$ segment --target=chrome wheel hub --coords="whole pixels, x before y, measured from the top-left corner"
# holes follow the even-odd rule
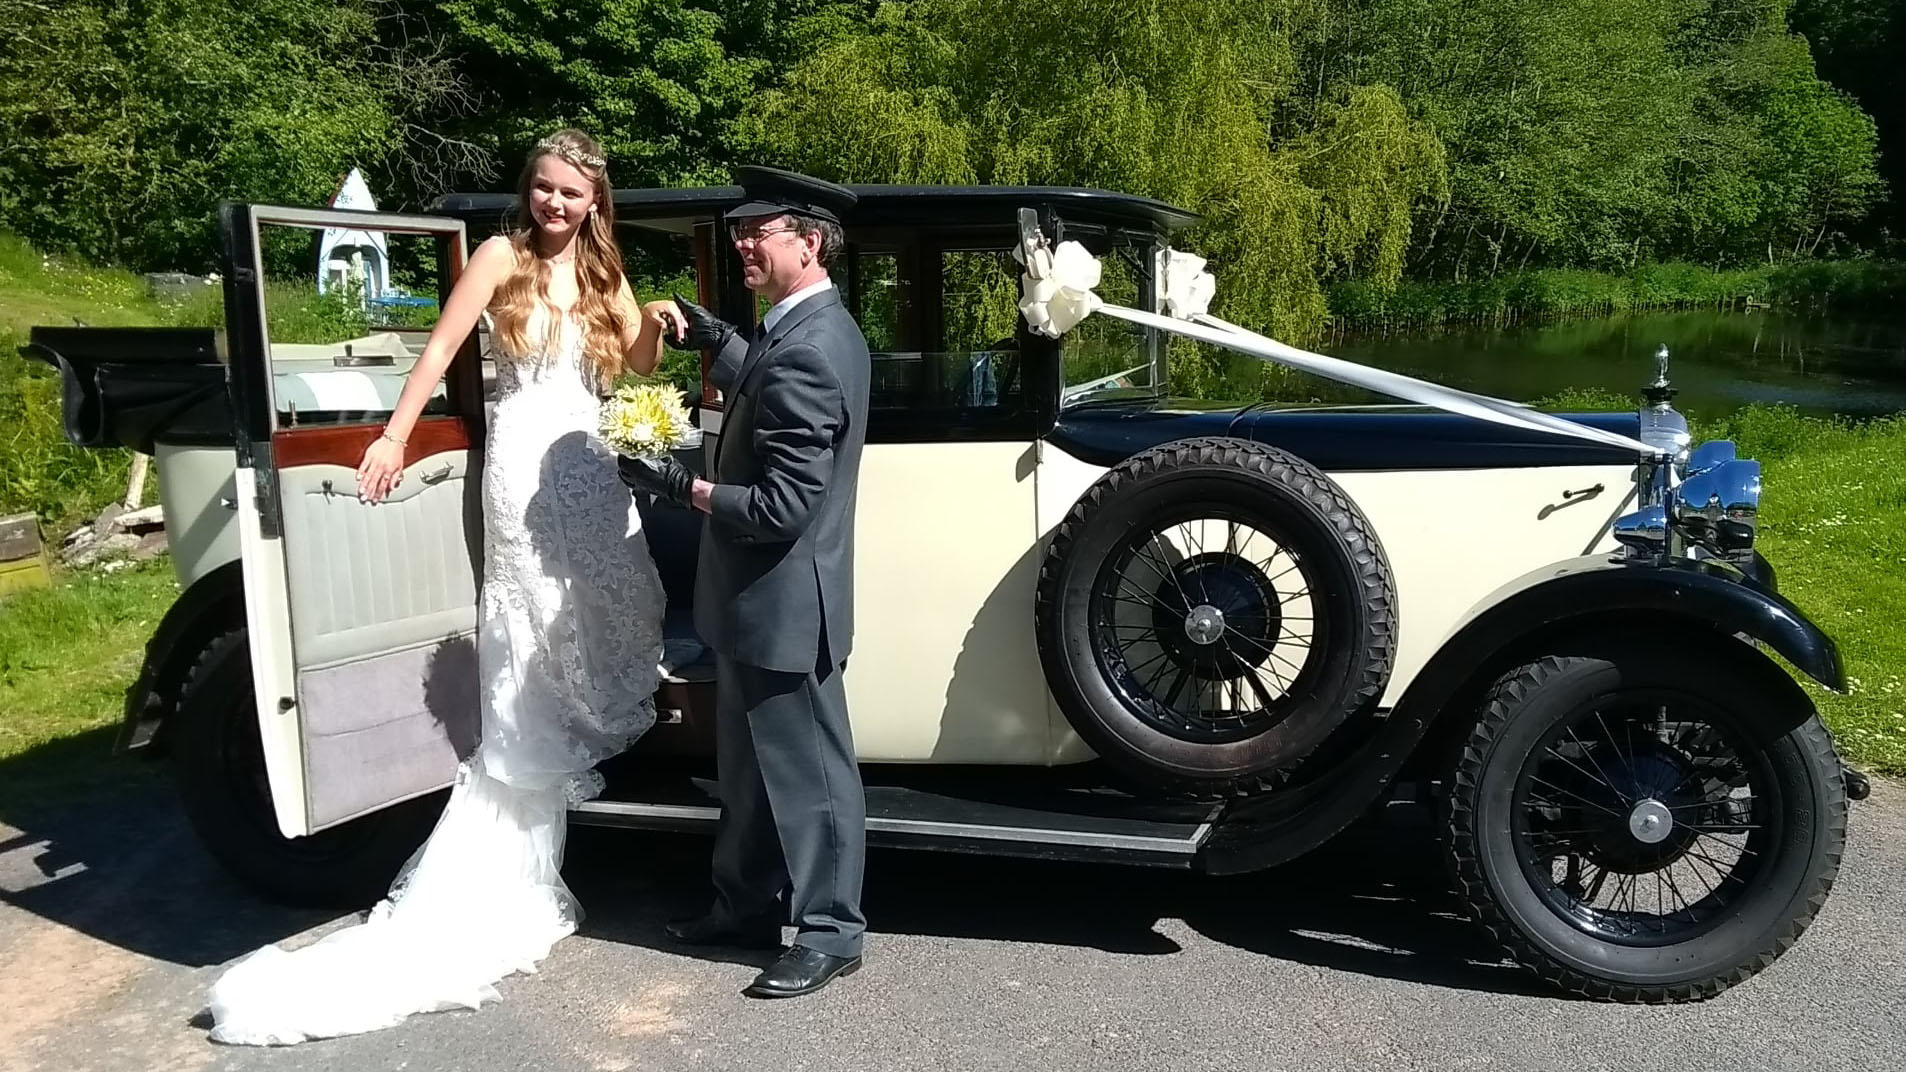
[[[1628,817],[1629,832],[1636,840],[1649,845],[1658,844],[1666,839],[1674,828],[1672,812],[1664,802],[1650,798],[1642,800],[1633,806]]]
[[[1224,635],[1226,627],[1223,612],[1216,607],[1208,604],[1204,604],[1190,609],[1185,620],[1185,630],[1188,637],[1195,643],[1201,645],[1209,645],[1215,643]]]

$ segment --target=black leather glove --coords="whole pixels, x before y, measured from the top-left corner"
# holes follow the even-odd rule
[[[675,294],[671,298],[681,309],[687,322],[687,327],[684,337],[678,341],[668,332],[663,333],[664,341],[672,348],[683,350],[721,349],[737,334],[738,328],[715,316],[706,309]]]
[[[696,475],[672,456],[665,456],[658,458],[636,458],[623,456],[618,459],[618,468],[622,481],[633,490],[649,492],[661,500],[692,508],[691,490]]]

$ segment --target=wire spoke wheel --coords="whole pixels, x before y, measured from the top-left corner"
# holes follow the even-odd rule
[[[1042,560],[1034,612],[1042,666],[1066,719],[1100,759],[1134,788],[1208,800],[1271,790],[1348,719],[1373,712],[1389,675],[1395,648],[1394,582],[1380,545],[1357,507],[1326,475],[1283,451],[1247,440],[1213,437],[1175,441],[1136,455],[1101,476],[1059,524]]]
[[[1743,734],[1727,713],[1684,696],[1626,695],[1613,705],[1583,710],[1556,728],[1526,762],[1517,781],[1514,832],[1528,880],[1560,918],[1603,940],[1630,945],[1671,944],[1695,937],[1729,915],[1754,884],[1770,843],[1778,839],[1781,816],[1769,804],[1772,777],[1765,755],[1736,741]]]
[[[1731,639],[1649,635],[1646,639],[1576,636],[1563,653],[1544,656],[1503,673],[1490,688],[1447,773],[1444,820],[1453,874],[1469,911],[1513,958],[1561,989],[1589,997],[1634,1002],[1690,1001],[1711,997],[1761,971],[1797,940],[1822,906],[1837,872],[1846,834],[1846,794],[1838,758],[1806,695],[1772,661]]]
[[[1312,597],[1312,580],[1298,554],[1275,534],[1233,512],[1199,509],[1135,528],[1106,560],[1092,603],[1096,659],[1107,678],[1136,714],[1162,733],[1190,741],[1224,742],[1243,739],[1278,723],[1315,674],[1328,611]]]

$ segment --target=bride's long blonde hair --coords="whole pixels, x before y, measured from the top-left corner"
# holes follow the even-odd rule
[[[531,212],[529,196],[536,166],[543,156],[553,156],[574,167],[592,182],[595,195],[594,209],[580,226],[574,244],[574,263],[578,294],[576,310],[584,333],[584,349],[606,384],[621,374],[623,367],[622,335],[629,321],[620,300],[624,279],[622,259],[614,233],[612,192],[602,151],[596,141],[581,131],[563,128],[542,141],[531,151],[519,178],[516,229],[509,237],[515,256],[515,268],[496,291],[492,301],[493,331],[510,353],[529,353],[528,327],[535,305],[547,300],[550,265],[533,244],[539,228]]]

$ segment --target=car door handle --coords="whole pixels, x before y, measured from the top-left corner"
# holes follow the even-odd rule
[[[449,478],[453,471],[453,466],[446,464],[439,469],[421,475],[420,480],[425,484],[437,484]]]
[[[1605,490],[1605,485],[1599,484],[1578,490],[1563,490],[1561,494],[1562,502],[1543,506],[1537,516],[1539,520],[1545,520],[1557,511],[1597,497]]]

